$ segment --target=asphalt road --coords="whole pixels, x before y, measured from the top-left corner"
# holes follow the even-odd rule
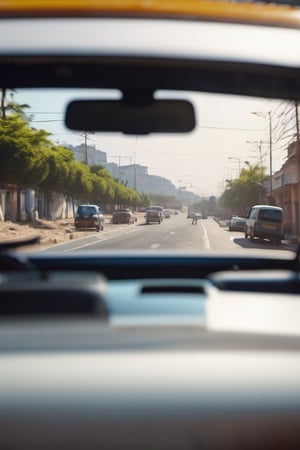
[[[53,251],[57,252],[92,251],[106,251],[110,250],[117,251],[136,251],[140,250],[155,251],[163,251],[206,252],[213,251],[229,253],[239,252],[249,254],[249,252],[267,255],[271,255],[275,257],[289,257],[292,255],[290,246],[285,242],[280,245],[276,245],[268,241],[256,240],[252,243],[244,238],[244,233],[240,232],[229,232],[228,228],[220,226],[211,216],[207,219],[198,220],[197,225],[192,225],[192,220],[186,218],[186,215],[182,214],[164,220],[161,224],[155,224],[147,225],[143,223],[139,223],[134,225],[110,225],[105,228],[105,232],[96,233],[92,231],[89,236],[77,239],[54,247],[43,252]]]

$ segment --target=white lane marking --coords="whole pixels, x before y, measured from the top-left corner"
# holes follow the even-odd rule
[[[79,250],[82,248],[88,247],[95,244],[109,240],[113,239],[117,236],[121,236],[125,234],[130,234],[130,233],[138,231],[138,229],[134,227],[127,230],[126,229],[122,229],[110,230],[106,232],[104,232],[104,235],[96,236],[93,234],[79,238],[76,239],[77,241],[86,239],[92,237],[96,237],[96,239],[86,244],[82,244],[76,247],[69,248],[61,251],[61,253],[65,253],[74,251],[75,250]],[[57,245],[57,246],[61,246],[74,241],[71,241],[63,243]],[[121,234],[120,231],[124,231]],[[101,230],[99,233],[101,234]]]
[[[161,241],[164,242],[168,240],[172,234],[175,234],[175,231],[171,231],[170,233],[165,235],[165,236],[162,237]],[[161,244],[159,243],[155,243],[150,246],[151,249],[155,249],[159,247],[160,247]]]
[[[164,241],[165,241],[171,237],[171,235],[175,235],[177,233],[174,231],[170,231],[170,233],[166,235],[161,239]]]
[[[150,248],[153,249],[158,249],[156,248],[160,247],[160,243],[155,243],[151,245]]]
[[[200,222],[203,232],[204,248],[205,249],[211,249],[210,244],[208,236],[207,231],[203,223],[204,222]]]

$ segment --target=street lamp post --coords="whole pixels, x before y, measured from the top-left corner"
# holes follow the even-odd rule
[[[272,144],[273,146],[272,139],[272,122],[271,111],[268,111],[267,116],[268,114],[269,126],[269,172],[269,185],[270,195],[272,192],[272,170],[273,172],[272,165]],[[266,118],[266,116],[264,113],[258,112],[253,112],[251,113],[260,117]]]
[[[228,159],[233,160],[239,161],[238,162],[238,174],[240,177],[241,162],[241,158],[235,157],[228,157]]]
[[[232,160],[236,160],[238,163],[238,174],[240,177],[241,173],[241,158],[237,157],[228,157],[228,159]],[[245,161],[243,162],[247,165],[249,165],[249,161]]]
[[[254,144],[258,144],[259,154],[260,173],[260,181],[261,185],[263,185],[264,177],[264,172],[263,159],[265,155],[265,152],[263,155],[262,148],[262,144],[265,143],[269,143],[261,140],[259,141],[246,141],[246,143]]]

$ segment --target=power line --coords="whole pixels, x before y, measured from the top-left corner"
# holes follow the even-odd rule
[[[63,115],[64,113],[60,111],[61,112],[47,111],[30,111],[30,113],[35,114],[58,114]]]
[[[263,131],[260,129],[239,128],[231,127],[226,127],[208,126],[201,126],[198,128],[203,129],[213,129],[230,131],[234,130],[235,131],[253,131],[257,132],[258,131]]]
[[[54,120],[31,120],[31,123],[41,123],[56,122],[63,122],[63,120],[56,120],[52,119]]]

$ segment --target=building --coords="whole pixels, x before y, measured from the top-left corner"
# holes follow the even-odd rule
[[[182,192],[179,192],[178,190],[172,182],[166,178],[155,175],[149,175],[147,167],[139,164],[120,165],[120,161],[121,157],[119,157],[119,164],[111,162],[107,163],[107,156],[106,152],[101,151],[92,146],[91,146],[84,143],[75,147],[71,146],[69,147],[74,153],[75,159],[81,162],[85,162],[89,165],[101,165],[105,167],[117,181],[130,188],[136,189],[138,192],[146,194],[154,194],[170,196],[183,196]]]
[[[109,170],[113,177],[126,186],[130,188],[136,189],[138,192],[146,194],[156,194],[172,196],[172,195],[176,196],[178,193],[178,191],[171,181],[163,177],[148,174],[148,167],[137,164],[123,165],[119,166],[114,163],[109,163],[104,166]]]
[[[287,152],[287,159],[279,171],[274,174],[272,178],[272,184],[273,188],[271,193],[269,193],[269,203],[283,208],[285,220],[285,229],[286,233],[295,237],[300,237],[300,212],[299,208],[300,190],[300,146],[298,142],[294,142],[289,145]]]
[[[89,166],[96,165],[100,165],[105,166],[107,163],[107,156],[106,152],[104,152],[96,148],[95,146],[88,145],[84,144],[84,143],[74,147],[72,146],[68,147],[74,152],[75,158],[77,161],[85,163],[89,165]]]

